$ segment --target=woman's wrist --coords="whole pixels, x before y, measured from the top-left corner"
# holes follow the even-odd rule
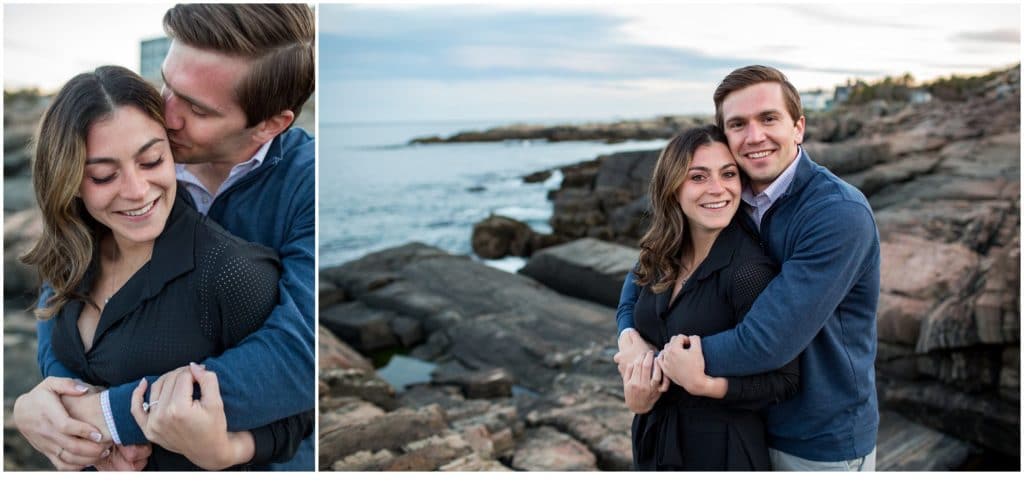
[[[230,444],[232,460],[227,467],[249,463],[253,458],[255,454],[255,441],[251,433],[247,431],[229,432],[228,437]]]
[[[723,399],[728,391],[728,379],[721,377],[713,377],[705,375],[703,381],[700,395],[711,398],[718,399]]]

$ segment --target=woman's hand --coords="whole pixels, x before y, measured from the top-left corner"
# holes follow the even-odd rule
[[[683,388],[692,395],[722,399],[727,391],[727,379],[707,376],[705,372],[705,361],[703,356],[700,337],[694,336],[677,335],[672,337],[663,350],[658,362],[667,378]]]
[[[654,359],[654,351],[648,351],[643,357],[626,366],[626,372],[623,377],[625,400],[627,407],[636,414],[643,414],[649,412],[662,394],[667,391],[670,383],[669,379],[663,376],[660,368]]]
[[[101,443],[103,437],[99,429],[92,425],[72,418],[61,402],[61,396],[80,397],[88,393],[89,389],[86,385],[67,378],[48,377],[29,392],[19,397],[15,402],[13,410],[13,419],[18,430],[35,449],[46,456],[58,470],[80,470],[110,456],[109,445]]]
[[[635,329],[630,329],[620,335],[617,342],[619,351],[613,357],[613,361],[615,361],[619,372],[621,376],[625,377],[627,367],[634,362],[642,360],[645,353],[654,351],[654,347],[646,342]]]
[[[111,454],[106,458],[95,464],[95,468],[99,471],[140,471],[144,469],[152,452],[152,448],[150,444],[142,444],[140,445],[115,445],[112,450]]]
[[[250,461],[255,453],[254,440],[249,432],[228,433],[227,426],[216,374],[196,364],[191,364],[160,377],[153,385],[150,395],[148,412],[143,409],[143,400],[147,384],[145,378],[132,394],[132,413],[148,440],[173,452],[182,454],[195,464],[207,470],[218,470]],[[198,383],[201,390],[201,399],[193,400],[193,383]]]

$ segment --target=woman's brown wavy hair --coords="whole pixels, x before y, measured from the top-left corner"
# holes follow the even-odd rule
[[[36,201],[42,213],[43,233],[31,250],[20,258],[24,263],[38,268],[41,279],[52,287],[54,294],[44,306],[37,307],[34,312],[38,319],[50,319],[72,298],[78,298],[76,291],[95,257],[100,237],[107,229],[90,216],[78,194],[84,175],[87,135],[92,123],[111,117],[117,107],[128,106],[137,108],[163,126],[163,102],[157,90],[138,75],[123,67],[103,66],[93,71],[77,75],[64,85],[44,114],[36,134],[32,173]]]
[[[649,185],[649,196],[651,201],[650,226],[640,242],[640,257],[635,272],[637,285],[650,285],[653,292],[660,293],[671,287],[682,271],[681,259],[684,248],[690,247],[688,224],[677,198],[678,190],[683,183],[696,150],[702,146],[717,143],[728,145],[725,135],[717,126],[707,125],[686,130],[672,138],[660,154]]]

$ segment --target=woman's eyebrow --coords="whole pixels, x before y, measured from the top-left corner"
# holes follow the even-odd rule
[[[164,141],[162,138],[155,137],[140,147],[138,151],[136,152],[134,156],[138,156],[147,150],[155,144]]]
[[[85,165],[95,164],[115,164],[119,161],[112,157],[95,157],[86,160]],[[155,144],[164,141],[162,138],[153,138],[139,148],[133,156],[136,157],[143,153]]]

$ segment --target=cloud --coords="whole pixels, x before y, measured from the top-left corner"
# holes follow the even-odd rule
[[[899,29],[920,29],[921,26],[908,23],[881,21],[876,17],[865,17],[857,14],[841,13],[842,7],[837,5],[821,6],[803,4],[801,5],[792,5],[780,6],[781,8],[788,9],[817,21],[838,25],[848,30],[855,30],[857,26],[894,28]],[[863,8],[895,8],[884,6],[880,4],[873,5],[861,5],[846,8],[859,10]]]
[[[716,81],[733,68],[754,63],[770,63],[781,68],[792,65],[783,62],[707,55],[696,49],[643,45],[629,41],[620,31],[628,20],[614,15],[588,12],[490,10],[444,7],[406,10],[357,8],[323,5],[321,23],[321,70],[326,78],[361,80],[384,79],[426,79],[444,81],[552,77],[570,79],[620,81],[638,78],[664,78],[694,81]]]
[[[1020,29],[996,29],[985,31],[972,31],[955,33],[951,37],[951,41],[964,41],[993,43],[1005,43],[1020,44]]]

